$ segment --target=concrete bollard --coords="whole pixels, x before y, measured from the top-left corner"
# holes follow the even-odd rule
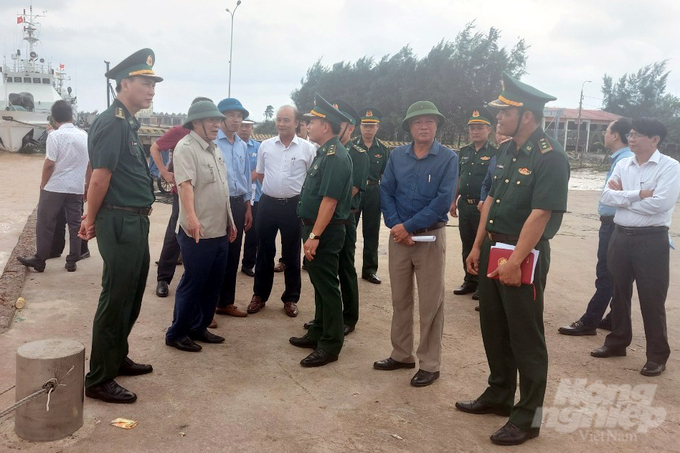
[[[22,345],[17,352],[16,383],[16,401],[20,400],[42,388],[45,383],[53,378],[59,379],[59,384],[51,393],[49,399],[49,411],[45,410],[49,395],[43,393],[17,409],[15,416],[15,431],[18,436],[29,441],[55,441],[71,435],[83,425],[84,378],[85,347],[77,341],[61,339],[50,339],[32,342]]]

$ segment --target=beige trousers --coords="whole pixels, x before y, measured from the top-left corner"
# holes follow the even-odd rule
[[[400,362],[415,363],[415,357],[413,353],[414,343],[414,318],[415,301],[414,274],[417,282],[420,320],[420,342],[416,353],[419,361],[420,369],[430,372],[439,371],[441,359],[441,344],[444,319],[443,304],[445,293],[445,266],[446,240],[445,227],[425,234],[437,236],[435,242],[417,243],[412,246],[398,244],[390,235],[389,248],[389,271],[392,295],[393,311],[391,338],[393,349],[391,358]]]

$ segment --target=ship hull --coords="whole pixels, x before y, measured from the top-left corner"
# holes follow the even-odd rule
[[[25,146],[41,136],[45,131],[48,125],[47,116],[48,115],[34,112],[16,111],[2,111],[0,117],[0,149],[11,152],[18,152]]]

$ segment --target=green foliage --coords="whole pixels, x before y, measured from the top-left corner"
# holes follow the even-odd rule
[[[301,86],[290,95],[300,111],[308,111],[312,108],[314,93],[318,92],[328,100],[342,99],[353,105],[357,110],[370,106],[379,108],[383,114],[379,136],[389,140],[409,140],[408,134],[401,129],[401,122],[409,106],[418,100],[431,100],[448,119],[439,132],[439,140],[448,143],[454,143],[467,134],[465,112],[473,106],[482,105],[496,97],[500,93],[501,72],[506,71],[518,77],[525,73],[528,47],[524,40],[519,40],[510,51],[499,46],[500,31],[492,27],[487,33],[476,31],[474,22],[468,24],[457,36],[453,42],[444,40],[435,45],[425,57],[419,59],[408,44],[395,54],[383,56],[379,61],[365,56],[353,63],[342,61],[327,67],[319,60],[308,69],[306,77],[301,80]]]
[[[267,105],[266,109],[264,113],[264,116],[266,120],[270,120],[273,118],[274,114],[274,107],[271,105]]]
[[[275,122],[273,120],[267,119],[262,123],[258,125],[254,128],[254,133],[258,134],[273,135],[277,135],[278,133]]]

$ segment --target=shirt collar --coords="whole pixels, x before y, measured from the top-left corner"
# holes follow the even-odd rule
[[[422,158],[425,158],[430,155],[438,155],[439,150],[440,146],[438,141],[435,139],[427,155]],[[406,151],[406,153],[414,158],[418,159],[414,152],[414,143],[416,142],[412,142],[408,147]]]
[[[652,163],[658,164],[661,158],[661,154],[659,150],[657,148],[654,153],[650,156],[649,160],[645,163],[653,162]],[[642,166],[638,163],[637,156],[634,155],[630,162],[629,166],[633,164],[639,167]]]
[[[67,122],[69,123],[65,123],[61,124],[58,130],[64,128],[75,128],[75,125],[73,123]]]
[[[125,114],[125,118],[133,130],[137,131],[139,129],[140,125],[136,117],[130,113],[124,104],[120,100],[116,98],[112,103],[113,108],[121,108]]]
[[[231,142],[221,128],[220,128],[218,132],[217,140],[222,140],[226,141],[230,144],[232,143]],[[236,145],[239,141],[243,141],[237,134],[234,135],[234,140],[233,145]]]
[[[539,126],[529,137],[522,147],[521,150],[527,155],[531,155],[534,150],[538,148],[538,143],[539,139],[543,136],[544,130]]]
[[[189,135],[197,141],[201,147],[205,150],[211,147],[211,144],[207,142],[194,131],[190,131]]]
[[[297,135],[296,133],[291,141],[291,145],[289,145],[289,147],[294,143],[297,145],[299,145],[301,140],[305,140],[301,138]],[[277,135],[276,140],[277,143],[283,144],[280,135]]]
[[[622,147],[611,155],[612,160],[614,160],[620,155],[627,152],[630,152],[630,148],[628,147]]]

